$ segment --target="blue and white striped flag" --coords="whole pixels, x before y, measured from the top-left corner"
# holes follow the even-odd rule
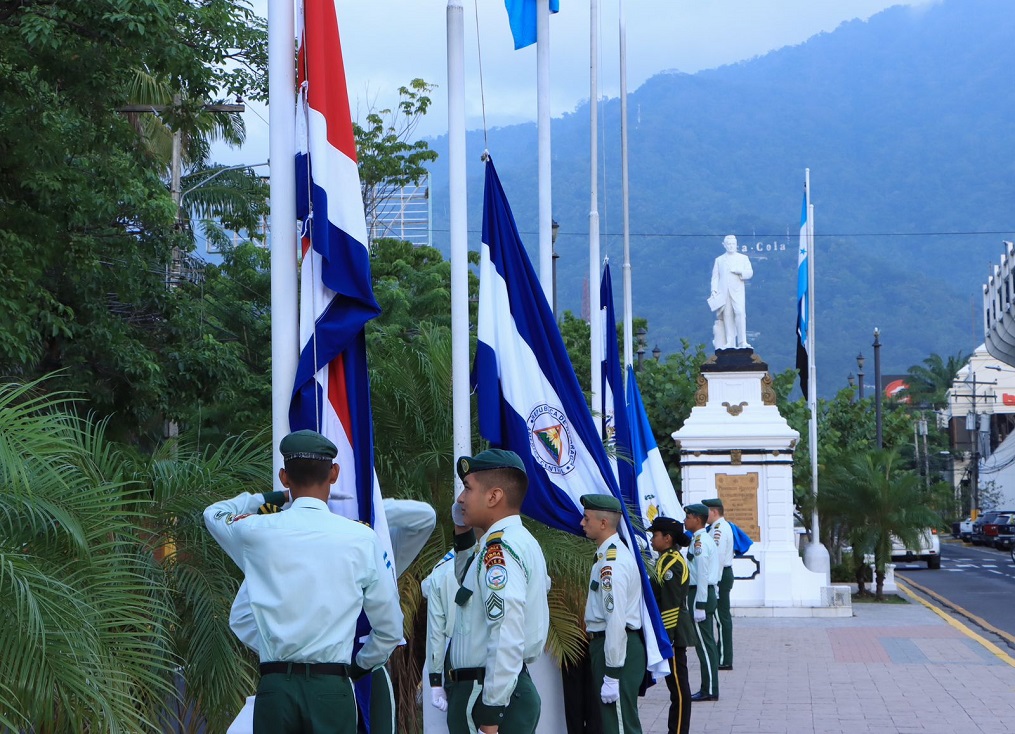
[[[685,513],[677,498],[671,479],[663,461],[652,431],[637,383],[633,366],[629,364],[627,378],[627,406],[631,435],[631,452],[636,478],[639,508],[646,527],[659,515],[683,521]]]
[[[808,332],[810,315],[808,311],[808,256],[809,234],[808,211],[808,193],[805,186],[802,209],[799,240],[797,292],[797,333],[796,366],[799,372],[801,389],[806,399],[808,395],[809,379],[808,344]]]
[[[635,470],[632,461],[631,431],[623,386],[610,268],[608,261],[604,266],[601,284],[600,295],[603,348],[601,352],[604,356],[601,366],[602,378],[601,411],[606,435],[606,446],[615,453],[609,459],[618,482],[623,500],[629,508],[638,508],[638,515],[643,515],[636,483]]]
[[[481,435],[494,446],[516,451],[525,463],[530,485],[522,511],[535,520],[575,534],[581,534],[581,495],[589,493],[612,494],[620,499],[620,491],[551,310],[517,232],[516,224],[491,159],[486,162],[486,173],[481,258],[477,350],[474,368]],[[643,625],[656,634],[645,634],[649,669],[658,674],[666,674],[665,659],[673,656],[626,511],[619,531],[638,559],[643,583]]]

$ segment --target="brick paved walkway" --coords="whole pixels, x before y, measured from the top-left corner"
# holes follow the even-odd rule
[[[965,734],[1015,732],[1015,669],[920,605],[855,605],[853,619],[794,619],[734,618],[734,671],[720,672],[720,701],[693,705],[691,724],[692,732],[741,734],[862,733],[930,732],[942,734]],[[645,734],[665,734],[668,693],[664,684],[653,687],[641,701],[640,712]],[[696,654],[689,648],[688,655],[692,691],[697,691],[700,680]]]

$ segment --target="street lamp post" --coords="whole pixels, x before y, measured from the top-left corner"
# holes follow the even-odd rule
[[[645,352],[647,330],[642,327],[637,330],[636,334],[638,345],[637,355],[638,357],[638,368],[640,370]]]
[[[875,399],[876,421],[876,445],[879,450],[883,448],[882,421],[882,396],[880,350],[881,346],[880,339],[880,330],[875,326],[874,333],[874,341],[872,345],[874,349],[875,379],[875,388],[876,392]]]
[[[856,360],[858,368],[858,382],[859,388],[858,397],[861,402],[864,398],[864,373],[863,371],[865,359],[862,353],[858,353]]]
[[[653,357],[656,362],[660,361],[661,354],[661,350],[658,344],[653,348],[652,353]]]

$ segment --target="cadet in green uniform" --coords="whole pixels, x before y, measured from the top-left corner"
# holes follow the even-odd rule
[[[702,680],[700,690],[691,697],[693,701],[718,700],[718,654],[714,633],[714,616],[717,604],[716,589],[720,575],[717,548],[705,530],[709,509],[700,503],[685,506],[685,528],[693,533],[689,552],[690,585],[689,592],[693,600],[689,605],[693,611],[695,626],[695,645],[699,660]]]
[[[703,500],[702,504],[709,508],[708,529],[717,546],[721,574],[718,589],[717,614],[718,640],[719,670],[732,670],[733,653],[732,644],[732,621],[730,596],[734,581],[732,566],[734,555],[734,544],[732,527],[724,517],[724,506],[722,500],[717,498]]]
[[[641,632],[642,624],[641,614],[642,598],[640,574],[634,557],[617,532],[622,510],[619,500],[611,495],[590,494],[580,497],[585,510],[582,525],[585,535],[598,544],[592,569],[585,615],[586,628],[590,637],[589,652],[591,658],[593,685],[600,688],[603,734],[638,734],[642,732],[637,705],[638,693],[646,671],[646,652]]]
[[[689,568],[679,548],[687,547],[689,542],[682,523],[674,519],[661,516],[655,519],[648,529],[653,550],[660,554],[650,578],[659,607],[664,625],[673,648],[670,673],[665,678],[670,694],[670,707],[666,734],[688,734],[690,730],[691,694],[687,667],[686,648],[694,643],[695,637],[693,620],[687,607],[689,580]]]
[[[455,466],[465,486],[457,501],[461,507],[463,527],[471,527],[483,532],[475,554],[464,554],[458,536],[455,545],[459,558],[466,558],[461,590],[457,594],[456,622],[449,646],[447,671],[448,727],[450,734],[484,733],[533,734],[539,719],[541,702],[526,667],[544,652],[549,626],[548,600],[549,580],[541,548],[522,523],[519,513],[529,484],[521,458],[511,451],[492,449],[471,457],[460,457]]]
[[[326,503],[340,468],[332,462],[338,452],[334,444],[316,431],[298,431],[284,438],[279,447],[286,464],[278,476],[292,497],[291,509],[278,513],[256,514],[263,503],[283,504],[283,493],[245,494],[210,505],[204,512],[205,524],[218,543],[243,571],[262,673],[254,705],[254,734],[300,734],[307,731],[323,734],[354,734],[358,722],[351,679],[382,665],[401,639],[402,619],[394,576],[386,566],[376,534],[365,526],[329,512]],[[357,621],[363,611],[373,627],[355,660],[351,660]]]

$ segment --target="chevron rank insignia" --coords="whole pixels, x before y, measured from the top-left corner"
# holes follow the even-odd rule
[[[491,594],[486,604],[487,616],[490,620],[496,620],[502,618],[504,611],[504,604],[502,598],[496,594]]]

